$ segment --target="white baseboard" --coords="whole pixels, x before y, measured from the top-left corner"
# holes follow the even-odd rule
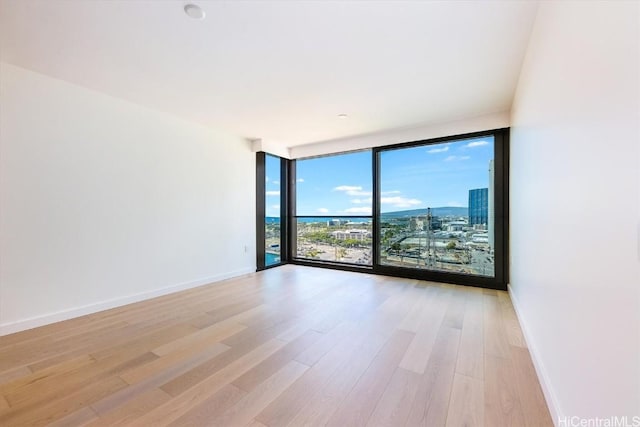
[[[556,427],[559,425],[559,420],[563,417],[563,413],[560,409],[558,402],[545,369],[536,347],[533,339],[529,332],[526,322],[521,313],[517,299],[513,293],[511,285],[509,283],[508,291],[527,344],[532,361],[546,401],[553,422]]]
[[[0,324],[0,336],[22,331],[45,325],[62,321],[133,303],[181,291],[248,274],[256,272],[254,268],[248,268],[225,273],[193,281],[170,286],[154,290],[111,299],[42,315],[10,322]]]

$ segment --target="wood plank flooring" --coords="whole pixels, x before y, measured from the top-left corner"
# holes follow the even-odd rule
[[[553,426],[508,293],[482,289],[297,266],[286,266],[18,333],[0,338],[0,426],[240,426],[263,427],[298,426]]]

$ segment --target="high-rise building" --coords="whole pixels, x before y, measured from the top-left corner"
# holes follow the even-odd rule
[[[488,188],[481,188],[479,189],[475,189],[469,190],[468,212],[469,218],[469,225],[484,224],[488,224]]]

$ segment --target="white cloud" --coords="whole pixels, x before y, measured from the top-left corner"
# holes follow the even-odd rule
[[[445,147],[437,148],[433,148],[426,151],[431,154],[437,153],[440,153],[445,152],[449,150],[449,146],[447,145],[443,146]]]
[[[453,207],[463,207],[465,206],[461,203],[456,201],[449,201],[446,206]]]
[[[465,147],[470,148],[476,147],[485,146],[489,144],[489,142],[484,140],[479,140],[481,141],[473,141],[465,145]]]
[[[458,156],[452,155],[445,158],[444,161],[461,161],[470,159],[470,156]]]
[[[269,182],[269,177],[267,176],[265,176],[265,182]]]
[[[422,204],[422,201],[414,198],[409,198],[397,195],[402,193],[396,189],[392,191],[388,191],[382,192],[383,197],[380,200],[381,204],[391,205],[395,207],[402,208],[417,206]],[[372,211],[370,207],[356,207],[345,210],[346,212],[353,213],[363,213]],[[356,198],[351,200],[351,203],[358,204],[372,204],[372,197],[366,198]],[[357,190],[350,190],[346,192],[351,191],[359,191]],[[369,195],[370,195],[370,192],[365,192]]]
[[[304,179],[302,178],[298,178],[297,181],[299,183],[303,183],[304,181]]]
[[[318,208],[317,211],[319,213],[327,213],[330,211],[326,208]]]
[[[372,198],[369,198],[365,199],[353,199],[352,198],[351,203],[357,204],[366,203],[372,203]]]
[[[401,196],[395,196],[393,197],[382,197],[380,200],[381,204],[388,204],[398,208],[405,208],[420,205],[423,203],[417,199],[406,198]]]
[[[343,185],[334,188],[333,191],[341,191],[350,196],[371,196],[372,192],[370,191],[363,191],[362,187],[360,186],[355,186]]]
[[[337,191],[345,191],[343,192],[351,191],[355,191],[362,190],[362,187],[360,186],[354,186],[343,185],[336,187],[332,190]]]
[[[276,209],[278,210],[280,209],[280,205],[272,205],[271,207],[272,209]]]
[[[278,190],[274,190],[272,191],[266,191],[266,196],[278,196],[280,195],[280,191]]]
[[[347,213],[352,213],[367,214],[371,214],[372,210],[371,207],[352,207],[354,208],[349,208],[344,211]]]
[[[281,183],[278,181],[273,181],[272,183],[275,185],[279,185]]]
[[[402,193],[397,190],[381,192],[383,196],[380,199],[381,204],[390,205],[399,208],[406,208],[421,205],[423,201],[413,198],[409,198],[398,195]],[[372,211],[370,207],[356,207],[345,210],[346,212],[353,213],[363,213]],[[351,199],[351,203],[358,204],[372,204],[372,196],[367,198],[359,198]],[[354,191],[360,191],[358,190],[347,190],[347,194]],[[370,196],[370,192],[363,192]]]

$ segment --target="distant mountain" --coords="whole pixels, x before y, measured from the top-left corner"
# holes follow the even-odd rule
[[[442,217],[468,217],[468,207],[436,207],[431,209],[433,216]],[[405,218],[419,216],[425,216],[427,213],[427,208],[422,209],[416,209],[390,212],[382,213],[380,218],[384,219]],[[303,219],[299,219],[300,222],[325,222],[333,217],[330,215],[319,217],[307,217]],[[280,224],[280,217],[266,217],[265,222],[267,223]]]
[[[432,215],[442,217],[450,216],[459,217],[464,217],[468,216],[468,207],[436,207],[431,209]],[[383,219],[388,218],[398,218],[418,216],[423,216],[427,214],[427,209],[414,209],[410,210],[406,210],[382,213],[381,216]]]

